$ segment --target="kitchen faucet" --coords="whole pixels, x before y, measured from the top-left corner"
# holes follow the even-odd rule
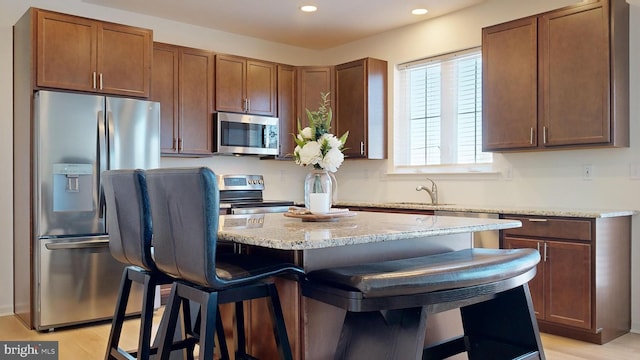
[[[426,191],[429,195],[430,196],[432,205],[437,205],[438,203],[438,199],[437,186],[435,182],[431,179],[427,178],[431,183],[431,189],[423,185],[420,185],[416,187],[416,191],[420,191],[422,190]]]

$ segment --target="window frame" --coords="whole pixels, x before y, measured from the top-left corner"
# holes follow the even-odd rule
[[[432,165],[421,164],[417,165],[410,165],[410,147],[405,139],[410,135],[410,116],[408,108],[409,98],[405,95],[409,90],[406,69],[419,66],[427,66],[434,63],[459,58],[463,58],[473,54],[481,59],[481,46],[438,55],[404,63],[398,64],[395,70],[397,79],[394,93],[397,99],[394,116],[394,142],[393,161],[391,173],[442,173],[446,174],[497,173],[494,167],[496,161],[494,154],[490,153],[491,162],[467,163],[451,163]],[[482,128],[482,117],[480,111],[476,117],[476,129]],[[476,149],[481,149],[481,139],[476,139]],[[482,76],[476,87],[482,92]],[[474,103],[482,107],[482,97]],[[444,126],[455,129],[456,125]],[[456,120],[459,115],[456,111]]]

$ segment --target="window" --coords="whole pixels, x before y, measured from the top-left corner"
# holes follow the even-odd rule
[[[481,50],[477,48],[399,65],[400,90],[399,95],[400,106],[395,133],[395,166],[465,165],[492,163],[492,154],[482,152],[482,79]]]

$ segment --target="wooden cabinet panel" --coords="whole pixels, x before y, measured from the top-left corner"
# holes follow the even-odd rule
[[[96,71],[97,32],[99,27],[94,21],[63,14],[34,10],[36,15],[36,48],[35,57],[37,86],[86,91],[94,91],[94,75]]]
[[[504,247],[512,249],[519,248],[533,248],[540,252],[541,260],[537,267],[537,274],[529,283],[536,319],[587,329],[591,328],[592,295],[591,290],[591,244],[551,241],[545,241],[523,238],[504,237]]]
[[[101,30],[98,34],[98,50],[97,65],[100,82],[97,87],[102,91],[107,93],[143,97],[149,96],[150,82],[152,37],[150,31],[116,24],[102,23]]]
[[[208,51],[182,47],[180,55],[179,86],[180,122],[180,131],[179,152],[186,154],[193,154],[210,155],[213,151],[213,118],[212,112],[214,72],[214,54]]]
[[[228,55],[216,55],[216,77],[215,81],[216,91],[216,111],[245,112],[245,91],[244,93],[246,59]]]
[[[271,116],[277,116],[276,100],[277,98],[276,77],[276,68],[275,64],[266,62],[251,60],[247,60],[246,67],[247,74],[246,77],[246,96],[248,100],[248,112],[256,114]]]
[[[546,276],[545,273],[546,268],[544,265],[543,253],[540,253],[541,259],[536,268],[536,275],[528,284],[530,291],[534,309],[534,312],[537,319],[544,319],[545,309],[546,303],[544,295],[545,283]],[[529,248],[535,249],[539,252],[544,246],[544,242],[542,241],[530,239],[522,239],[507,237],[504,238],[504,248],[508,249]]]
[[[504,230],[505,235],[514,236],[520,235],[541,237],[548,238],[564,239],[590,241],[592,238],[592,225],[591,221],[587,220],[565,219],[552,217],[508,217],[522,222],[522,227]]]
[[[297,133],[296,100],[296,75],[295,67],[286,65],[277,65],[278,107],[278,113],[280,128],[280,135],[279,139],[280,143],[279,158],[290,158],[294,151],[296,145],[291,134]]]
[[[483,151],[506,149],[537,147],[537,139],[537,18],[523,19],[483,30],[482,51],[483,77]]]
[[[587,329],[591,329],[591,313],[592,309],[591,302],[591,245],[575,243],[549,241],[544,244],[546,245],[544,262],[546,267],[546,278],[545,291],[547,295],[547,301],[545,309],[545,319],[552,322]]]
[[[313,111],[317,110],[321,100],[321,93],[330,93],[329,99],[333,111],[335,111],[335,97],[334,84],[335,78],[333,66],[308,66],[304,67],[297,67],[296,72],[297,94],[296,102],[297,104],[297,119],[299,119],[302,127],[308,126],[308,120],[306,112],[307,109]],[[331,125],[335,126],[335,123]]]
[[[542,114],[543,140],[545,146],[580,144],[609,143],[610,139],[609,105],[610,87],[609,78],[608,13],[601,4],[595,4],[547,14],[540,18],[540,34]]]
[[[483,148],[487,151],[499,151],[611,146],[616,147],[629,146],[629,5],[623,0],[602,0],[585,2],[534,16],[489,27],[483,29]]]
[[[152,40],[152,31],[145,29],[109,23],[37,9],[32,9],[35,16],[36,51],[34,52],[36,67],[36,86],[141,97],[149,97],[150,87]]]
[[[377,159],[385,159],[387,155],[387,138],[386,134],[387,122],[387,61],[370,58],[366,58],[336,66],[336,102],[335,107],[336,127],[335,134],[340,137],[344,132],[349,131],[349,135],[344,152],[346,157]]]
[[[205,50],[195,49],[159,43],[154,43],[154,75],[152,87],[152,99],[161,103],[161,150],[164,155],[186,155],[207,156],[213,154],[213,117],[212,113],[214,66],[214,53]]]
[[[158,43],[154,43],[151,95],[152,100],[160,102],[161,106],[161,128],[160,147],[163,154],[178,152],[179,125],[179,115],[178,111],[179,107],[178,87],[179,61],[179,51],[177,46]]]
[[[630,315],[630,217],[584,218],[567,218],[511,215],[503,215],[504,219],[519,220],[524,224],[521,228],[501,231],[501,243],[504,248],[535,248],[541,253],[541,260],[536,277],[529,283],[537,319],[541,331],[601,344],[609,341],[628,332],[631,324]]]
[[[229,55],[216,55],[216,70],[217,76],[215,80],[216,96],[216,111],[242,112],[276,117],[277,109],[276,65],[273,63],[248,59],[242,57]]]

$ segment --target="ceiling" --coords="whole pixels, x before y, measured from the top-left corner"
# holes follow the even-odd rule
[[[286,0],[155,0],[151,2],[147,0],[82,0],[85,2],[153,16],[290,45],[312,49],[326,49],[439,16],[481,3],[487,0]],[[300,6],[309,4],[316,5],[319,10],[314,13],[304,13],[299,10]],[[428,9],[429,13],[421,16],[411,15],[411,9],[419,7]]]

